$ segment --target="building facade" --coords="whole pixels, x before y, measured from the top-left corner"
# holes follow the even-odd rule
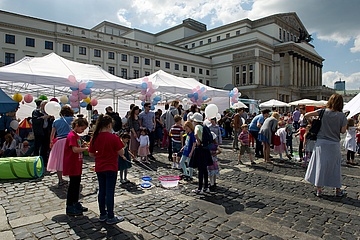
[[[105,21],[90,29],[83,28],[12,13],[0,10],[0,66],[12,63],[26,56],[42,56],[53,52],[70,60],[98,65],[113,74],[126,79],[130,79],[142,77],[161,69],[176,76],[195,78],[204,84],[221,89],[230,84],[238,88],[244,98],[260,99],[264,101],[273,98],[288,102],[304,98],[309,98],[317,100],[326,99],[335,91],[322,85],[322,66],[324,59],[315,51],[314,47],[309,43],[311,39],[296,13],[277,14],[253,21],[246,19],[208,30],[206,25],[192,19],[185,19],[183,23],[155,34],[123,26]]]

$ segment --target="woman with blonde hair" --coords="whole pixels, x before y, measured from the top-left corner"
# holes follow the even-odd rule
[[[261,126],[258,137],[258,140],[262,142],[264,155],[264,161],[268,163],[270,163],[271,162],[270,157],[270,146],[272,142],[272,138],[273,134],[277,131],[278,122],[280,118],[280,116],[278,112],[273,112],[271,116],[271,117],[265,119],[264,124]]]
[[[182,152],[182,156],[180,160],[180,165],[183,171],[183,175],[186,181],[187,180],[192,180],[193,170],[191,167],[187,168],[185,162],[189,165],[190,159],[194,150],[196,139],[194,135],[194,126],[192,122],[187,120],[184,124],[184,129],[187,135],[185,140],[185,144],[184,145],[180,151]]]
[[[322,187],[325,186],[335,188],[335,196],[340,197],[344,196],[344,192],[340,189],[342,185],[341,180],[341,162],[340,133],[346,133],[347,120],[345,114],[342,112],[343,108],[343,99],[341,95],[337,94],[333,94],[328,101],[326,108],[321,119],[321,126],[317,135],[317,139],[315,145],[305,176],[305,180],[315,185],[316,189],[316,196],[320,197],[322,194]],[[321,109],[306,113],[305,118],[311,122],[312,117],[319,116]]]

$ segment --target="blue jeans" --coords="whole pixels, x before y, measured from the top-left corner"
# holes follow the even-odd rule
[[[186,166],[186,162],[188,166],[189,165],[190,159],[190,158],[184,155],[183,154],[180,160],[180,166],[182,167],[183,171],[183,173],[184,175],[192,178],[193,174],[193,168],[189,167],[188,169]]]
[[[107,171],[103,172],[97,172],[98,181],[99,185],[98,199],[98,203],[101,217],[102,216],[107,215],[107,218],[110,219],[114,217],[114,195],[117,177],[117,171]]]

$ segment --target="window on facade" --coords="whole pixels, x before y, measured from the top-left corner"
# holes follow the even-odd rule
[[[79,47],[79,55],[86,55],[86,47]]]
[[[208,80],[206,80],[206,86],[209,86],[210,85],[210,81]]]
[[[185,45],[185,48],[188,49],[188,45]]]
[[[94,49],[94,57],[101,57],[101,50],[97,49]]]
[[[191,73],[195,73],[195,67],[191,67]]]
[[[243,65],[242,68],[242,84],[245,85],[246,83],[246,76],[247,78],[246,73],[246,68],[247,70],[246,65]]]
[[[287,40],[286,39],[286,32],[287,31],[283,30],[283,41]]]
[[[70,53],[70,45],[68,44],[63,44],[63,52],[67,52]]]
[[[203,80],[201,79],[198,80],[200,81],[198,82],[203,83]]]
[[[139,63],[139,57],[138,56],[134,56],[134,63]]]
[[[253,65],[249,65],[249,84],[253,84]]]
[[[175,64],[174,66],[175,70],[179,70],[179,64]]]
[[[237,85],[235,86],[240,85],[240,77],[239,73],[236,73],[235,76],[235,85]]]
[[[208,70],[206,70],[206,75],[210,75],[210,71]]]
[[[145,71],[145,76],[149,76],[150,74],[150,72],[149,71]]]
[[[146,58],[145,57],[144,63],[145,61],[145,65],[150,65],[150,59]]]
[[[294,35],[293,40],[295,43],[297,39],[295,35]]]
[[[121,77],[125,79],[127,79],[127,69],[125,68],[121,68]]]
[[[158,60],[155,61],[155,66],[158,67],[160,67],[160,61]]]
[[[115,59],[115,53],[113,52],[108,52],[108,59]]]
[[[192,48],[196,47],[195,46],[195,43],[192,43]]]
[[[53,50],[53,42],[51,41],[45,41],[45,49],[52,50]]]
[[[127,62],[127,54],[121,54],[121,61],[123,61]]]
[[[187,72],[187,66],[184,65],[183,67],[183,71]]]
[[[111,74],[115,75],[115,67],[111,66],[108,67],[108,72]]]
[[[282,30],[283,29],[279,28],[279,38],[281,41],[282,37]]]
[[[6,34],[5,37],[5,43],[14,44],[15,44],[15,35]]]
[[[7,65],[15,62],[15,54],[13,53],[5,53],[5,65]]]
[[[243,72],[246,71],[246,65],[244,65],[243,64],[242,69]]]
[[[203,69],[199,68],[199,74],[203,74]]]
[[[226,38],[230,38],[230,33],[227,33],[226,36]]]
[[[212,39],[210,37],[208,40],[208,43],[211,43],[212,41]]]
[[[240,30],[237,30],[236,33],[237,36],[240,35]]]
[[[293,34],[291,34],[291,36],[290,40],[293,41]]]
[[[221,37],[219,36],[217,36],[217,41],[221,40]]]
[[[203,45],[203,41],[200,41],[199,44],[201,47]]]
[[[290,34],[291,33],[287,32],[287,41],[290,41]]]
[[[35,47],[35,39],[33,38],[26,38],[26,46],[33,47]]]
[[[133,77],[135,78],[139,78],[139,70],[134,70],[133,73]]]
[[[169,62],[165,62],[165,68],[170,69],[170,63]]]

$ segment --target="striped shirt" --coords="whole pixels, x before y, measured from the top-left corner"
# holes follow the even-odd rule
[[[172,142],[174,142],[181,143],[181,135],[182,135],[184,130],[182,126],[177,124],[174,124],[171,128],[169,133],[171,137]]]

